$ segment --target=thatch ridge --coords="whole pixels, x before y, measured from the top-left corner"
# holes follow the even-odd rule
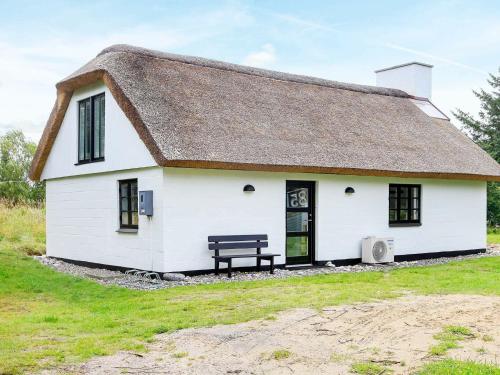
[[[352,91],[374,94],[401,97],[410,97],[407,93],[401,90],[373,86],[348,83],[324,79],[316,77],[294,74],[247,66],[224,62],[216,60],[193,56],[182,55],[158,51],[122,44],[117,44],[106,48],[99,53],[97,57],[110,53],[131,53],[142,56],[180,62],[200,66],[252,75],[262,77],[291,82],[316,85]]]

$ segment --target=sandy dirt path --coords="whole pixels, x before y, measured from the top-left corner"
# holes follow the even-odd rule
[[[429,354],[429,348],[438,342],[432,337],[448,325],[458,325],[470,328],[476,337],[460,342],[461,348],[449,350],[448,357],[500,364],[500,297],[457,295],[438,296],[407,296],[403,298],[378,302],[325,308],[320,311],[309,309],[293,309],[277,314],[276,319],[253,321],[240,324],[181,330],[174,333],[158,335],[157,341],[149,346],[149,352],[141,355],[123,352],[111,356],[96,358],[82,365],[61,370],[87,374],[121,374],[125,373],[148,374],[348,374],[353,362],[372,361],[392,369],[395,374],[409,374],[425,363],[434,359]],[[286,350],[290,353],[287,358],[275,359],[273,353]],[[485,342],[484,335],[489,336]]]

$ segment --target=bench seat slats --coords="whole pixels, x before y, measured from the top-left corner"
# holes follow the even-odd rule
[[[223,242],[234,241],[232,242],[239,241],[248,241],[267,240],[269,235],[265,234],[257,234],[255,235],[222,235],[208,236],[208,242]]]
[[[279,254],[275,254],[266,253],[262,254],[247,254],[229,255],[225,255],[213,256],[213,258],[220,259],[239,258],[247,258],[251,257],[260,258],[268,258],[276,256],[279,256]]]
[[[267,248],[269,243],[265,242],[226,242],[224,243],[210,243],[208,247],[210,251],[211,250],[217,250],[215,249],[224,250],[234,249],[263,248]]]

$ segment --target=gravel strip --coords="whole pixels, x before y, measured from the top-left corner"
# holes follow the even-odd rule
[[[317,267],[294,270],[282,269],[275,269],[273,276],[266,271],[258,272],[233,272],[233,277],[230,279],[223,273],[218,276],[211,274],[192,276],[186,276],[183,280],[171,281],[162,280],[158,281],[117,271],[79,266],[56,259],[44,256],[34,256],[41,263],[58,271],[80,277],[91,279],[103,285],[115,285],[131,289],[148,290],[160,289],[179,286],[228,282],[248,281],[272,279],[283,279],[289,277],[339,273],[379,271],[386,271],[394,269],[444,264],[453,261],[486,257],[500,256],[500,245],[490,245],[485,253],[463,256],[442,258],[374,265],[360,264],[350,266],[328,267]]]

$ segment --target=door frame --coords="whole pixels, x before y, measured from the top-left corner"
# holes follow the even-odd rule
[[[316,181],[296,180],[286,180],[285,193],[285,229],[285,259],[286,265],[303,264],[315,264],[315,253],[316,217],[315,213],[316,197]],[[287,240],[288,236],[286,219],[288,210],[286,201],[287,197],[287,190],[289,186],[305,187],[309,189],[309,204],[308,211],[311,221],[308,222],[308,248],[309,252],[307,259],[295,257],[289,258],[287,256]],[[296,258],[295,261],[292,259]]]

